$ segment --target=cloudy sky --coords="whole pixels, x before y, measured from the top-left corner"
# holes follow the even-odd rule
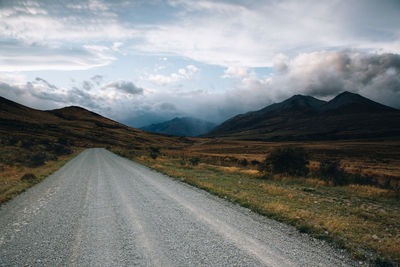
[[[179,116],[192,116],[215,122],[220,122],[236,114],[258,109],[296,94],[311,95],[321,99],[329,99],[343,91],[355,92],[387,105],[400,108],[400,1],[396,0],[313,0],[291,1],[265,0],[231,1],[175,0],[165,1],[157,0],[117,1],[83,0],[70,1],[44,0],[0,0],[0,95],[28,106],[40,109],[50,109],[73,105],[81,106],[121,122],[137,127]]]

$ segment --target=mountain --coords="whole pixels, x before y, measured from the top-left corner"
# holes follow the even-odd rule
[[[178,136],[197,136],[206,133],[212,129],[216,125],[210,122],[190,117],[186,117],[178,118],[178,117],[171,120],[155,124],[153,124],[140,128],[143,130],[149,132],[164,134]]]
[[[33,109],[19,104],[2,97],[0,97],[0,143],[4,144],[16,142],[40,144],[44,144],[53,143],[59,139],[67,140],[77,146],[87,146],[91,147],[96,146],[131,146],[139,149],[157,143],[161,145],[174,143],[176,138],[163,136],[147,133],[141,130],[129,127],[82,108],[73,106],[54,110],[44,111]]]
[[[217,126],[205,135],[207,137],[225,137],[239,139],[262,140],[335,140],[341,139],[388,138],[386,137],[396,138],[400,137],[400,111],[378,103],[354,93],[345,92],[340,94],[328,102],[320,100],[310,96],[296,95],[282,102],[270,105],[260,110],[238,115],[228,120]]]
[[[341,112],[353,113],[360,112],[364,112],[368,113],[384,111],[394,111],[395,109],[378,103],[373,101],[358,94],[353,93],[349,92],[343,92],[324,105],[318,110],[323,111],[328,111],[330,110],[337,111],[340,109]]]
[[[274,112],[272,111],[279,112],[291,110],[317,110],[327,102],[323,101],[310,96],[296,95],[295,95],[290,98],[280,103],[273,104],[264,108],[257,112],[261,113],[272,112]]]

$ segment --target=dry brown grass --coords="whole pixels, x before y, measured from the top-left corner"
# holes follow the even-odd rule
[[[83,149],[76,149],[72,154],[68,155],[61,156],[56,160],[47,161],[44,165],[34,168],[26,166],[20,165],[8,166],[0,163],[0,205],[14,198],[34,185],[41,181],[49,175],[61,167],[67,162],[78,154]],[[32,173],[38,178],[34,180],[21,180],[21,177],[27,173]]]
[[[182,164],[182,152],[171,155],[166,150],[162,150],[162,156],[156,160],[150,160],[148,156],[144,155],[133,159],[183,181],[250,208],[260,213],[295,226],[300,230],[319,238],[325,239],[345,248],[356,258],[361,259],[390,261],[395,264],[400,264],[400,200],[397,193],[391,189],[362,185],[353,185],[332,187],[317,177],[294,178],[283,175],[275,175],[266,180],[260,180],[256,170],[257,166],[249,165],[245,167],[232,160],[232,154],[224,153],[223,148],[218,147],[220,154],[215,153],[215,147],[211,150],[214,164],[210,163],[207,153],[203,158],[200,150],[201,144],[184,151],[184,158],[197,156],[201,157],[201,163],[195,167],[187,163]],[[320,144],[308,144],[309,147],[328,148]],[[237,149],[234,145],[230,144],[224,147],[231,151]],[[265,148],[265,144],[252,143],[260,149]],[[389,166],[392,171],[397,170],[397,166]],[[258,153],[253,159],[262,158]],[[318,163],[315,159],[314,167],[317,168]],[[394,161],[389,161],[385,164],[393,164]],[[339,156],[342,152],[334,151]],[[220,160],[215,160],[218,154]],[[335,154],[331,151],[330,157]],[[250,144],[247,149],[251,150]]]
[[[170,155],[191,157],[196,156],[200,157],[206,162],[210,162],[214,164],[222,166],[235,164],[239,159],[246,158],[249,163],[253,160],[262,161],[269,152],[278,147],[290,145],[296,147],[302,147],[311,154],[311,158],[310,165],[311,169],[318,168],[320,160],[329,159],[340,159],[343,165],[347,171],[355,173],[361,169],[362,173],[384,177],[400,177],[400,141],[341,141],[307,142],[269,142],[241,141],[218,139],[195,139],[199,142],[192,146],[187,147],[184,151],[164,151]],[[251,169],[251,164],[248,165]]]

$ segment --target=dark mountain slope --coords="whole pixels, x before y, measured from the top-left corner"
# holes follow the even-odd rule
[[[140,129],[150,132],[164,134],[179,136],[197,136],[206,133],[212,129],[216,125],[210,122],[190,117],[184,117],[182,118],[175,118],[171,120],[164,122],[143,127]]]
[[[273,104],[262,109],[258,111],[260,113],[273,112],[280,112],[292,110],[317,110],[327,102],[323,101],[310,96],[299,95],[295,95],[290,98],[282,102]]]
[[[400,136],[400,111],[380,104],[356,94],[345,92],[328,102],[322,101],[309,96],[296,95],[282,102],[268,106],[258,111],[248,113],[236,116],[217,126],[204,136],[210,137],[225,137],[241,139],[264,140],[327,140],[350,139],[376,138],[389,137],[396,138]]]
[[[395,111],[395,109],[378,103],[354,93],[348,92],[343,92],[324,105],[320,107],[319,111],[322,112],[331,110],[336,111],[346,112],[350,113],[363,112],[369,113],[383,111],[381,112],[391,111]]]
[[[219,125],[207,134],[207,136],[212,136],[214,135],[219,136],[229,134],[236,134],[240,130],[241,132],[248,131],[252,129],[256,129],[267,128],[273,130],[275,126],[280,125],[288,120],[294,120],[306,114],[311,114],[327,102],[308,96],[296,95],[282,102],[273,104],[260,110],[238,115],[230,119]]]
[[[0,137],[3,143],[12,138],[16,138],[21,140],[30,139],[40,142],[45,139],[52,142],[60,138],[68,139],[76,145],[81,146],[94,146],[117,145],[123,146],[127,145],[141,147],[151,144],[166,144],[174,142],[174,138],[147,133],[137,129],[132,128],[111,120],[100,115],[79,107],[69,107],[47,111],[36,110],[19,104],[4,98],[0,96]]]

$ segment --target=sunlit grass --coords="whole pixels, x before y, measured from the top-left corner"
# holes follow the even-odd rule
[[[294,225],[301,231],[334,243],[339,246],[347,249],[355,258],[370,259],[376,258],[389,260],[395,263],[400,263],[400,202],[397,194],[391,190],[362,185],[353,185],[333,187],[328,185],[317,177],[297,178],[280,175],[276,175],[267,180],[262,180],[255,169],[251,167],[221,166],[204,163],[194,166],[183,164],[179,159],[175,159],[165,156],[152,160],[145,156],[141,156],[135,160],[175,178],[242,205],[269,217]]]

